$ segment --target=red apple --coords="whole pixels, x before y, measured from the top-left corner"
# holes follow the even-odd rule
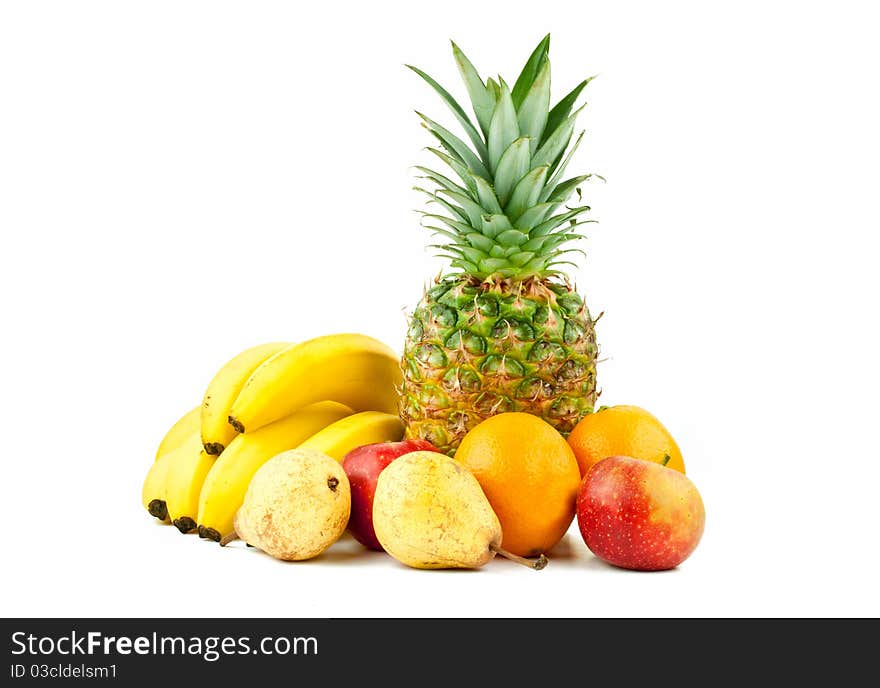
[[[376,482],[381,471],[395,459],[405,454],[416,451],[440,451],[429,442],[419,439],[409,439],[401,441],[370,444],[358,447],[347,453],[343,459],[343,467],[350,482],[351,494],[351,511],[348,529],[359,542],[370,549],[383,550],[375,534],[372,519],[372,511]]]
[[[621,456],[611,456],[592,465],[582,480],[577,499],[577,520],[584,541],[595,555],[609,563],[622,568],[650,571],[674,568],[687,559],[697,546],[704,530],[705,514],[702,499],[694,484],[682,473],[657,463]]]

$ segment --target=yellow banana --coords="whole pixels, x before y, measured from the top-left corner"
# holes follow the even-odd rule
[[[166,523],[170,523],[165,502],[165,480],[170,462],[168,457],[174,452],[165,452],[151,464],[142,487],[142,504],[152,516]]]
[[[292,345],[274,342],[256,346],[243,351],[223,365],[211,381],[204,396],[201,411],[201,436],[206,453],[218,456],[234,437],[236,433],[228,421],[230,407],[247,380],[258,366],[271,356]]]
[[[218,541],[233,530],[233,517],[241,505],[251,479],[256,471],[267,461],[280,452],[294,448],[320,430],[334,422],[351,414],[351,408],[337,402],[325,401],[307,406],[284,418],[251,433],[235,437],[209,470],[201,489],[197,519],[199,536]]]
[[[215,457],[208,455],[202,447],[200,437],[198,446],[186,446],[178,449],[167,470],[165,482],[165,500],[168,517],[181,533],[188,533],[197,528],[196,517],[198,513],[198,508],[201,488],[207,474],[215,461]]]
[[[378,340],[359,334],[336,334],[317,338],[293,345],[269,358],[254,371],[233,403],[229,413],[229,422],[238,432],[249,433],[283,417],[308,404],[327,399],[343,403],[358,412],[372,410],[396,414],[398,394],[397,390],[402,381],[399,359],[395,352]]]
[[[179,419],[174,424],[168,431],[162,440],[156,452],[156,460],[165,453],[174,449],[181,445],[194,431],[198,430],[200,419],[200,407],[195,407]]]
[[[333,423],[305,440],[298,448],[318,451],[341,461],[348,452],[362,445],[388,441],[397,441],[402,439],[404,428],[402,423],[397,415],[374,411],[366,411],[349,416]]]
[[[142,489],[142,501],[145,507],[152,515],[167,523],[171,522],[173,517],[169,515],[168,502],[169,477],[172,472],[177,470],[177,466],[189,456],[197,455],[201,447],[200,435],[197,424],[185,439],[175,448],[163,453],[152,465],[148,473]]]

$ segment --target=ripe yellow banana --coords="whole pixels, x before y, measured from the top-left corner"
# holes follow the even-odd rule
[[[397,415],[374,411],[366,411],[349,416],[333,423],[304,441],[298,448],[319,451],[339,461],[351,450],[362,445],[388,441],[397,441],[402,439],[404,430],[403,424]]]
[[[198,424],[195,424],[188,435],[174,448],[164,452],[151,465],[142,488],[142,502],[145,508],[155,517],[167,523],[171,522],[169,517],[166,503],[167,479],[169,471],[178,460],[182,453],[197,451],[201,447]],[[197,413],[194,418],[199,418]]]
[[[156,460],[165,453],[174,449],[181,445],[194,431],[198,430],[200,419],[201,407],[195,407],[188,412],[177,421],[174,424],[168,431],[162,440],[156,452]]]
[[[142,503],[145,509],[153,516],[166,524],[170,523],[165,502],[165,479],[169,464],[168,457],[173,452],[165,452],[151,464],[142,487]]]
[[[204,396],[201,411],[201,436],[206,453],[218,456],[235,436],[236,432],[228,421],[230,407],[247,380],[256,369],[261,364],[271,356],[290,346],[290,343],[273,342],[256,346],[243,351],[223,365],[211,381]]]
[[[181,533],[188,533],[196,529],[200,491],[206,476],[215,461],[215,457],[208,455],[202,447],[200,437],[198,446],[185,446],[178,449],[167,470],[165,482],[165,500],[168,517]]]
[[[201,489],[197,519],[199,536],[218,541],[233,530],[233,517],[242,503],[250,481],[256,471],[267,461],[280,452],[294,448],[323,428],[351,414],[353,409],[337,402],[325,401],[307,406],[284,418],[251,433],[235,437],[209,470]]]
[[[396,414],[398,395],[397,390],[402,381],[399,359],[395,352],[378,340],[359,334],[333,334],[293,345],[269,358],[254,371],[233,403],[229,413],[229,422],[238,432],[249,433],[286,416],[305,405],[328,399],[343,403],[358,412],[372,410]]]

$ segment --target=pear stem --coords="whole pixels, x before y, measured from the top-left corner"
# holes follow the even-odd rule
[[[219,541],[220,546],[223,547],[236,540],[240,538],[235,531],[233,531],[222,537]]]
[[[548,560],[544,554],[540,554],[538,558],[533,560],[522,557],[509,552],[493,544],[489,544],[489,549],[499,555],[517,563],[526,566],[535,570],[540,570],[546,567]]]

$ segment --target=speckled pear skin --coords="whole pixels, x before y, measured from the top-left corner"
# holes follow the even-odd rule
[[[500,547],[502,538],[501,525],[476,479],[466,467],[448,456],[435,452],[418,451],[401,456],[386,467],[379,475],[373,505],[373,521],[377,537],[383,548],[393,557],[404,564],[418,569],[479,568],[494,557],[495,551],[490,547]]]
[[[294,449],[280,453],[264,464],[255,474],[249,486],[243,503],[235,516],[235,530],[240,539],[276,558],[288,561],[299,561],[316,557],[337,540],[344,532],[349,519],[351,503],[350,485],[341,463],[320,452]]]

